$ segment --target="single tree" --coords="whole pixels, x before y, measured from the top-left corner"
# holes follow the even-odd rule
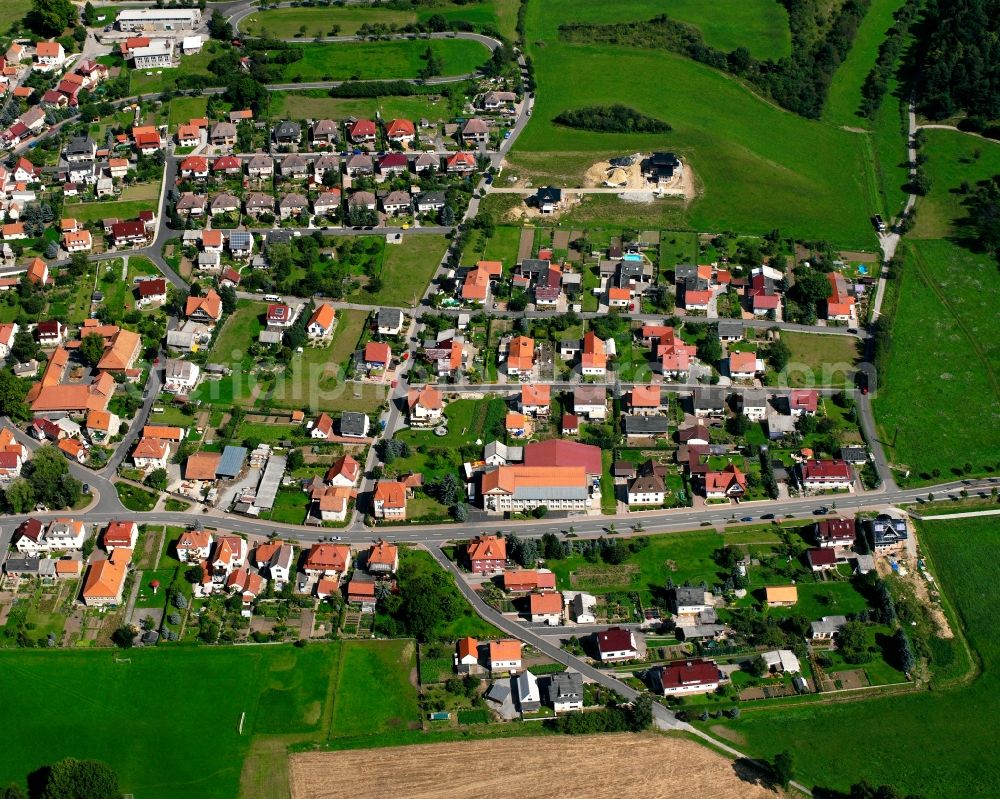
[[[85,363],[91,366],[96,366],[100,361],[104,353],[104,340],[102,336],[96,333],[90,333],[84,336],[80,344],[79,352]]]
[[[52,765],[48,773],[44,788],[41,792],[40,799],[121,799],[121,791],[117,776],[109,766],[98,761],[68,758]]]

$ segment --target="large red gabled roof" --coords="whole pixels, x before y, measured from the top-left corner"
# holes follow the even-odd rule
[[[523,462],[525,466],[538,467],[583,466],[588,475],[598,475],[602,474],[601,449],[595,446],[561,439],[549,439],[545,441],[530,443],[523,448]]]

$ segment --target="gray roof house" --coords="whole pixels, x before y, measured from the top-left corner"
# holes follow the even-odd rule
[[[516,693],[517,705],[522,713],[537,712],[541,707],[541,697],[537,678],[530,671],[525,670],[514,679],[514,685]]]
[[[239,256],[246,256],[253,252],[253,234],[246,230],[232,230],[228,235],[228,244],[231,254]]]
[[[396,308],[380,308],[377,313],[376,323],[377,331],[382,334],[394,335],[399,333],[402,327],[403,321],[403,314],[401,310]]]
[[[273,132],[274,138],[277,143],[297,143],[301,141],[301,125],[297,122],[283,120],[274,128]]]
[[[366,436],[369,425],[369,421],[367,415],[359,412],[349,412],[345,411],[341,416],[339,426],[341,435],[345,436],[362,438]]]
[[[872,544],[875,549],[891,547],[907,539],[908,533],[905,519],[894,517],[887,514],[880,514],[868,524],[872,534]]]
[[[212,127],[210,133],[210,139],[213,144],[223,144],[234,140],[237,132],[236,127],[232,122],[217,122]]]
[[[253,177],[269,176],[273,175],[274,169],[274,161],[270,156],[262,153],[257,153],[250,158],[247,164],[247,170],[249,175]]]
[[[708,280],[698,276],[698,266],[689,264],[679,264],[675,266],[675,284],[684,286],[688,290],[707,290],[709,286]]]
[[[663,415],[651,416],[622,415],[623,427],[626,437],[652,437],[658,435],[666,435],[668,431],[668,419]]]
[[[245,209],[247,214],[255,216],[261,213],[273,213],[274,209],[274,200],[271,195],[260,192],[251,192],[247,197],[245,204]]]
[[[386,213],[394,214],[405,213],[409,212],[411,205],[411,199],[409,193],[405,191],[398,190],[389,193],[382,200],[382,204],[383,208]]]
[[[345,170],[347,174],[352,176],[365,174],[369,175],[374,173],[374,163],[372,157],[366,154],[357,154],[348,158],[345,164]]]
[[[71,163],[76,162],[92,160],[95,158],[96,150],[96,143],[87,136],[78,136],[70,139],[64,150],[64,156],[66,161]]]
[[[304,158],[296,153],[292,153],[284,157],[280,162],[280,172],[282,177],[303,178],[307,175],[309,168],[309,162]]]
[[[579,672],[567,671],[562,673],[552,674],[547,686],[547,697],[549,702],[557,712],[579,709],[583,708],[583,678]]]
[[[322,142],[331,143],[337,141],[338,137],[338,126],[335,121],[328,119],[322,119],[314,122],[311,133],[313,142]]]
[[[213,198],[210,204],[210,211],[212,215],[219,214],[238,212],[240,208],[240,203],[237,197],[228,193],[220,193]]]
[[[297,216],[309,210],[309,204],[306,197],[297,193],[290,193],[283,196],[279,203],[279,212],[282,219],[285,219],[291,216]]]
[[[339,173],[339,158],[326,152],[313,161],[313,172],[317,179],[320,181],[327,171],[331,171],[335,173]]]
[[[181,195],[177,202],[176,209],[179,215],[203,215],[206,209],[208,200],[206,195],[187,192]]]
[[[718,323],[718,335],[721,341],[728,342],[742,340],[744,334],[743,321],[736,319],[720,319]]]
[[[725,411],[726,402],[728,393],[726,389],[721,387],[699,387],[694,390],[692,400],[694,413],[699,416],[712,415],[722,415]]]
[[[421,153],[414,159],[413,166],[414,171],[418,173],[426,171],[430,171],[438,169],[440,165],[440,159],[438,155],[431,153]]]
[[[446,203],[446,196],[444,192],[434,191],[419,193],[414,200],[414,207],[419,214],[442,209]]]

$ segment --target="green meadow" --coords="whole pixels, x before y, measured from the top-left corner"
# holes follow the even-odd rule
[[[404,79],[416,77],[426,63],[422,56],[429,46],[442,60],[442,76],[455,76],[473,72],[489,59],[489,50],[477,42],[463,39],[429,41],[413,40],[396,41],[308,44],[303,50],[303,59],[286,66],[284,74],[285,81],[368,80]]]
[[[778,227],[808,238],[824,238],[841,244],[872,245],[872,234],[868,218],[881,203],[869,172],[863,141],[857,134],[798,117],[767,102],[739,82],[708,67],[672,53],[617,47],[567,44],[558,39],[558,20],[608,21],[612,19],[641,19],[652,10],[644,4],[607,4],[561,0],[543,3],[532,0],[527,11],[528,49],[535,66],[539,88],[532,121],[516,143],[509,171],[539,184],[547,179],[573,186],[591,164],[610,156],[661,149],[677,151],[694,170],[700,195],[686,207],[679,202],[659,203],[658,222],[710,231],[731,229],[759,233]],[[622,103],[669,123],[674,129],[665,135],[602,134],[558,127],[552,121],[560,112],[589,105]],[[623,74],[638,77],[623,82]]]

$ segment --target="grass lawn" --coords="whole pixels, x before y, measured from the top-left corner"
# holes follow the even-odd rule
[[[6,32],[16,23],[20,23],[31,7],[31,0],[13,0],[0,8],[0,32]]]
[[[786,372],[788,384],[793,386],[804,385],[843,385],[851,383],[851,376],[858,358],[857,349],[857,339],[848,336],[802,333],[783,331],[781,338],[789,347],[791,354]]]
[[[194,118],[206,117],[207,97],[203,96],[197,97],[175,97],[169,102],[168,123],[171,127],[187,123]]]
[[[375,295],[362,289],[347,299],[362,302],[369,302],[398,307],[413,307],[417,305],[441,261],[448,246],[448,240],[442,235],[404,235],[404,241],[397,245],[387,245],[384,251],[381,273],[382,289]]]
[[[379,115],[384,119],[401,118],[416,120],[424,117],[433,121],[439,120],[443,121],[450,117],[451,111],[447,99],[441,99],[433,102],[426,96],[368,98],[332,98],[321,92],[275,92],[269,108],[271,119],[298,118],[321,118],[344,119],[350,116],[373,118]]]
[[[130,95],[138,95],[150,93],[159,93],[165,90],[174,88],[177,80],[181,75],[210,75],[208,65],[216,56],[218,43],[208,40],[204,44],[200,53],[183,56],[180,67],[161,69],[152,68],[148,69],[128,70],[130,81]]]
[[[240,22],[240,32],[256,35],[281,38],[292,38],[298,35],[302,26],[306,28],[305,37],[328,36],[334,24],[339,26],[339,35],[353,35],[363,23],[403,26],[416,21],[417,13],[380,8],[356,7],[282,8],[259,11]],[[309,43],[309,38],[303,38],[303,44]]]
[[[874,405],[882,442],[895,442],[889,454],[894,464],[913,470],[912,480],[929,481],[970,464],[972,474],[995,470],[1000,450],[1000,417],[997,410],[1000,399],[996,373],[1000,349],[993,331],[996,318],[995,298],[1000,292],[1000,280],[995,261],[986,255],[975,254],[944,240],[914,240],[906,247],[897,310],[892,331],[894,343],[887,365],[881,368]]]
[[[414,688],[416,661],[415,644],[410,640],[389,640],[373,642],[346,641],[342,645],[344,649],[339,679],[335,691],[332,725],[330,732],[332,737],[368,734],[377,735],[397,729],[412,729],[419,725],[419,709]]]
[[[861,93],[862,85],[875,63],[880,45],[885,38],[886,31],[893,25],[893,13],[904,4],[902,0],[873,0],[858,29],[846,58],[835,72],[823,112],[823,119],[833,124],[857,127],[868,127],[868,120],[858,115],[862,98]],[[885,101],[891,104],[892,98],[887,96]]]
[[[443,3],[434,5],[420,12],[379,7],[365,7],[335,6],[320,8],[284,8],[261,11],[243,20],[239,30],[255,34],[281,38],[300,38],[307,44],[312,37],[332,35],[333,26],[339,26],[338,36],[354,35],[363,24],[380,24],[400,27],[439,14],[449,20],[461,20],[476,25],[497,24],[497,11],[492,3],[462,5]],[[498,0],[498,6],[507,0]],[[304,35],[301,29],[305,26]]]
[[[139,212],[145,210],[155,210],[158,198],[159,184],[145,184],[155,186],[155,192],[148,198],[68,204],[64,207],[64,213],[84,223],[112,217],[128,220],[136,218]],[[137,189],[144,187],[129,187]]]
[[[232,364],[241,363],[247,348],[257,337],[261,329],[260,318],[266,311],[266,304],[247,300],[239,300],[236,311],[229,316],[217,338],[210,354],[211,361],[215,363]]]
[[[787,13],[781,4],[768,0],[723,0],[718,4],[707,5],[699,0],[643,0],[627,3],[628,19],[648,19],[663,13],[674,19],[692,24],[700,30],[707,44],[728,52],[742,46],[746,47],[759,59],[779,59],[791,53],[791,39]],[[585,3],[584,7],[588,13],[600,7],[601,11],[598,21],[614,21],[605,5]]]
[[[268,513],[262,514],[262,518],[267,517],[269,520],[292,524],[302,524],[305,519],[310,495],[296,488],[281,487],[277,493],[272,510]]]
[[[462,75],[473,72],[489,58],[489,51],[478,42],[462,39],[429,41],[409,40],[398,41],[307,44],[302,59],[286,66],[284,73],[285,82],[359,79],[370,80],[412,78],[417,76],[426,61],[421,57],[429,45],[442,60],[442,76]]]
[[[124,792],[170,799],[194,796],[230,799],[238,794],[242,762],[254,738],[273,731],[326,737],[324,701],[337,668],[338,644],[312,645],[301,650],[290,646],[259,647],[163,648],[130,651],[123,663],[114,651],[13,651],[0,653],[0,666],[6,674],[42,681],[50,701],[40,703],[31,691],[9,692],[4,701],[7,714],[4,756],[0,761],[0,783],[22,782],[29,772],[67,756],[104,760],[118,773]],[[208,736],[218,760],[210,769],[204,768],[204,736]],[[237,733],[242,713],[246,713],[242,736]]]
[[[661,202],[649,206],[588,198],[581,208],[596,207],[595,218],[616,206],[622,209],[605,223],[616,223],[629,216],[644,225],[763,233],[774,226],[795,230],[798,235],[870,247],[875,239],[867,218],[880,203],[872,185],[860,136],[782,111],[715,70],[672,53],[564,43],[557,38],[559,20],[595,17],[607,21],[644,15],[623,6],[573,0],[545,2],[529,2],[527,15],[528,49],[535,66],[539,89],[531,123],[517,140],[508,173],[535,181],[578,179],[588,166],[611,155],[668,148],[686,157],[703,192],[687,209],[680,202]],[[556,127],[551,119],[566,109],[617,101],[670,123],[674,130],[664,135],[603,134]],[[621,82],[620,75],[643,75],[643,80]],[[570,221],[584,223],[586,218],[570,216]]]
[[[738,721],[727,725],[740,746],[751,755],[770,757],[786,748],[794,755],[797,779],[806,784],[846,790],[850,784],[863,778],[874,784],[891,784],[901,792],[948,799],[994,796],[1000,776],[1000,760],[982,756],[982,742],[993,738],[993,720],[1000,707],[998,677],[1000,673],[1000,624],[992,603],[983,598],[996,596],[996,568],[993,553],[1000,544],[1000,521],[984,518],[919,524],[919,538],[929,563],[955,613],[950,614],[952,626],[958,618],[970,645],[976,650],[982,671],[977,679],[939,687],[935,691],[819,706],[747,709]],[[859,730],[887,729],[907,745],[891,752],[873,746],[858,746]],[[952,672],[965,665],[964,651],[953,643]]]
[[[918,200],[917,221],[913,235],[920,238],[945,238],[956,234],[966,213],[961,204],[960,186],[964,181],[973,186],[979,181],[1000,173],[1000,144],[955,131],[941,130],[927,130],[927,144],[922,149],[927,156],[925,169],[933,187],[928,195]]]
[[[125,507],[130,510],[140,512],[150,511],[155,505],[158,498],[157,494],[151,492],[126,483],[116,483],[116,489],[119,497]]]
[[[505,274],[510,274],[517,260],[518,251],[521,232],[521,228],[512,226],[499,226],[494,229],[494,235],[487,241],[483,254],[483,260],[498,260],[504,263]]]

